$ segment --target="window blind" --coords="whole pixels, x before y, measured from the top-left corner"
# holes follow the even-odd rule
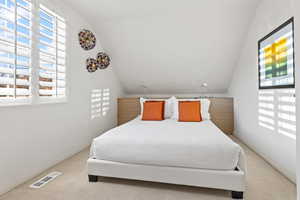
[[[30,0],[0,0],[0,100],[8,99],[29,98],[31,95],[31,45],[32,39],[31,40],[32,33],[32,5]]]
[[[66,26],[65,19],[59,16],[54,12],[48,9],[44,6],[40,4],[39,15],[39,55],[39,97],[66,97],[66,33]]]

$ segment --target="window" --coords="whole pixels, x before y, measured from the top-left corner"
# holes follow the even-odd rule
[[[50,10],[43,5],[39,5],[38,1],[26,0],[0,0],[0,105],[6,105],[6,103],[25,102],[31,102],[31,99],[44,99],[48,100],[66,98],[66,24],[65,19]],[[34,16],[33,13],[39,13]]]
[[[32,11],[31,0],[0,0],[0,101],[6,100],[27,99],[31,97],[31,59],[32,25],[31,15]]]
[[[259,41],[259,89],[285,88],[295,88],[295,75],[294,70],[295,66],[294,59],[294,29],[293,18],[292,18],[286,22],[271,33]]]
[[[39,52],[39,97],[65,97],[66,95],[66,52],[65,54],[66,46],[66,25],[64,19],[48,9],[44,6],[40,4],[39,17],[39,46],[38,44]]]

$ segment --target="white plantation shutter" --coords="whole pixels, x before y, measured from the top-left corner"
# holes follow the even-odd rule
[[[31,97],[35,98],[37,96],[31,94],[37,94],[41,97],[46,97],[57,98],[66,97],[66,23],[64,19],[42,5],[32,3],[32,0],[0,0],[0,103],[4,105],[7,100],[14,102],[19,99],[22,100],[31,100]],[[33,57],[38,60],[32,64]],[[39,20],[33,20],[35,16]],[[33,13],[39,13],[34,16]],[[32,24],[37,21],[36,25]]]
[[[32,19],[32,5],[30,0],[0,0],[0,100],[12,100],[24,98],[27,99],[31,96],[31,53]]]
[[[66,35],[66,24],[64,19],[42,5],[40,5],[39,14],[39,74],[39,97],[51,97],[58,98],[66,96]]]

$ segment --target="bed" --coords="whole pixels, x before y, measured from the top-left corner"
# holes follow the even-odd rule
[[[203,187],[228,190],[232,191],[233,198],[242,198],[245,190],[245,178],[246,172],[244,152],[240,146],[234,142],[209,120],[198,123],[190,122],[177,122],[176,120],[168,119],[161,121],[143,121],[138,117],[131,121],[115,128],[94,139],[91,146],[90,157],[88,160],[88,168],[89,180],[93,182],[97,181],[97,176],[140,180]]]

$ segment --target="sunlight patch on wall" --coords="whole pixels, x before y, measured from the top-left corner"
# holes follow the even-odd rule
[[[274,109],[275,111],[274,102],[274,91],[260,91],[259,96],[259,108],[258,113],[259,111],[259,118],[258,116],[259,121],[259,125],[263,127],[271,130],[275,130],[275,125],[274,116],[275,114]]]
[[[108,88],[104,88],[106,89],[93,89],[91,93],[91,118],[92,120],[96,118],[98,118],[102,116],[106,116],[108,113],[110,109],[110,89]]]
[[[100,89],[93,89],[91,93],[91,119],[93,119],[97,118],[101,116],[101,109],[102,103],[101,105],[102,99],[102,90]]]
[[[259,125],[264,128],[274,131],[276,133],[284,135],[291,138],[296,139],[296,104],[295,89],[281,89],[279,90],[259,90],[259,97],[258,114],[259,112],[258,121]]]
[[[103,89],[102,102],[102,116],[106,116],[110,109],[110,90],[108,87],[107,89]]]

